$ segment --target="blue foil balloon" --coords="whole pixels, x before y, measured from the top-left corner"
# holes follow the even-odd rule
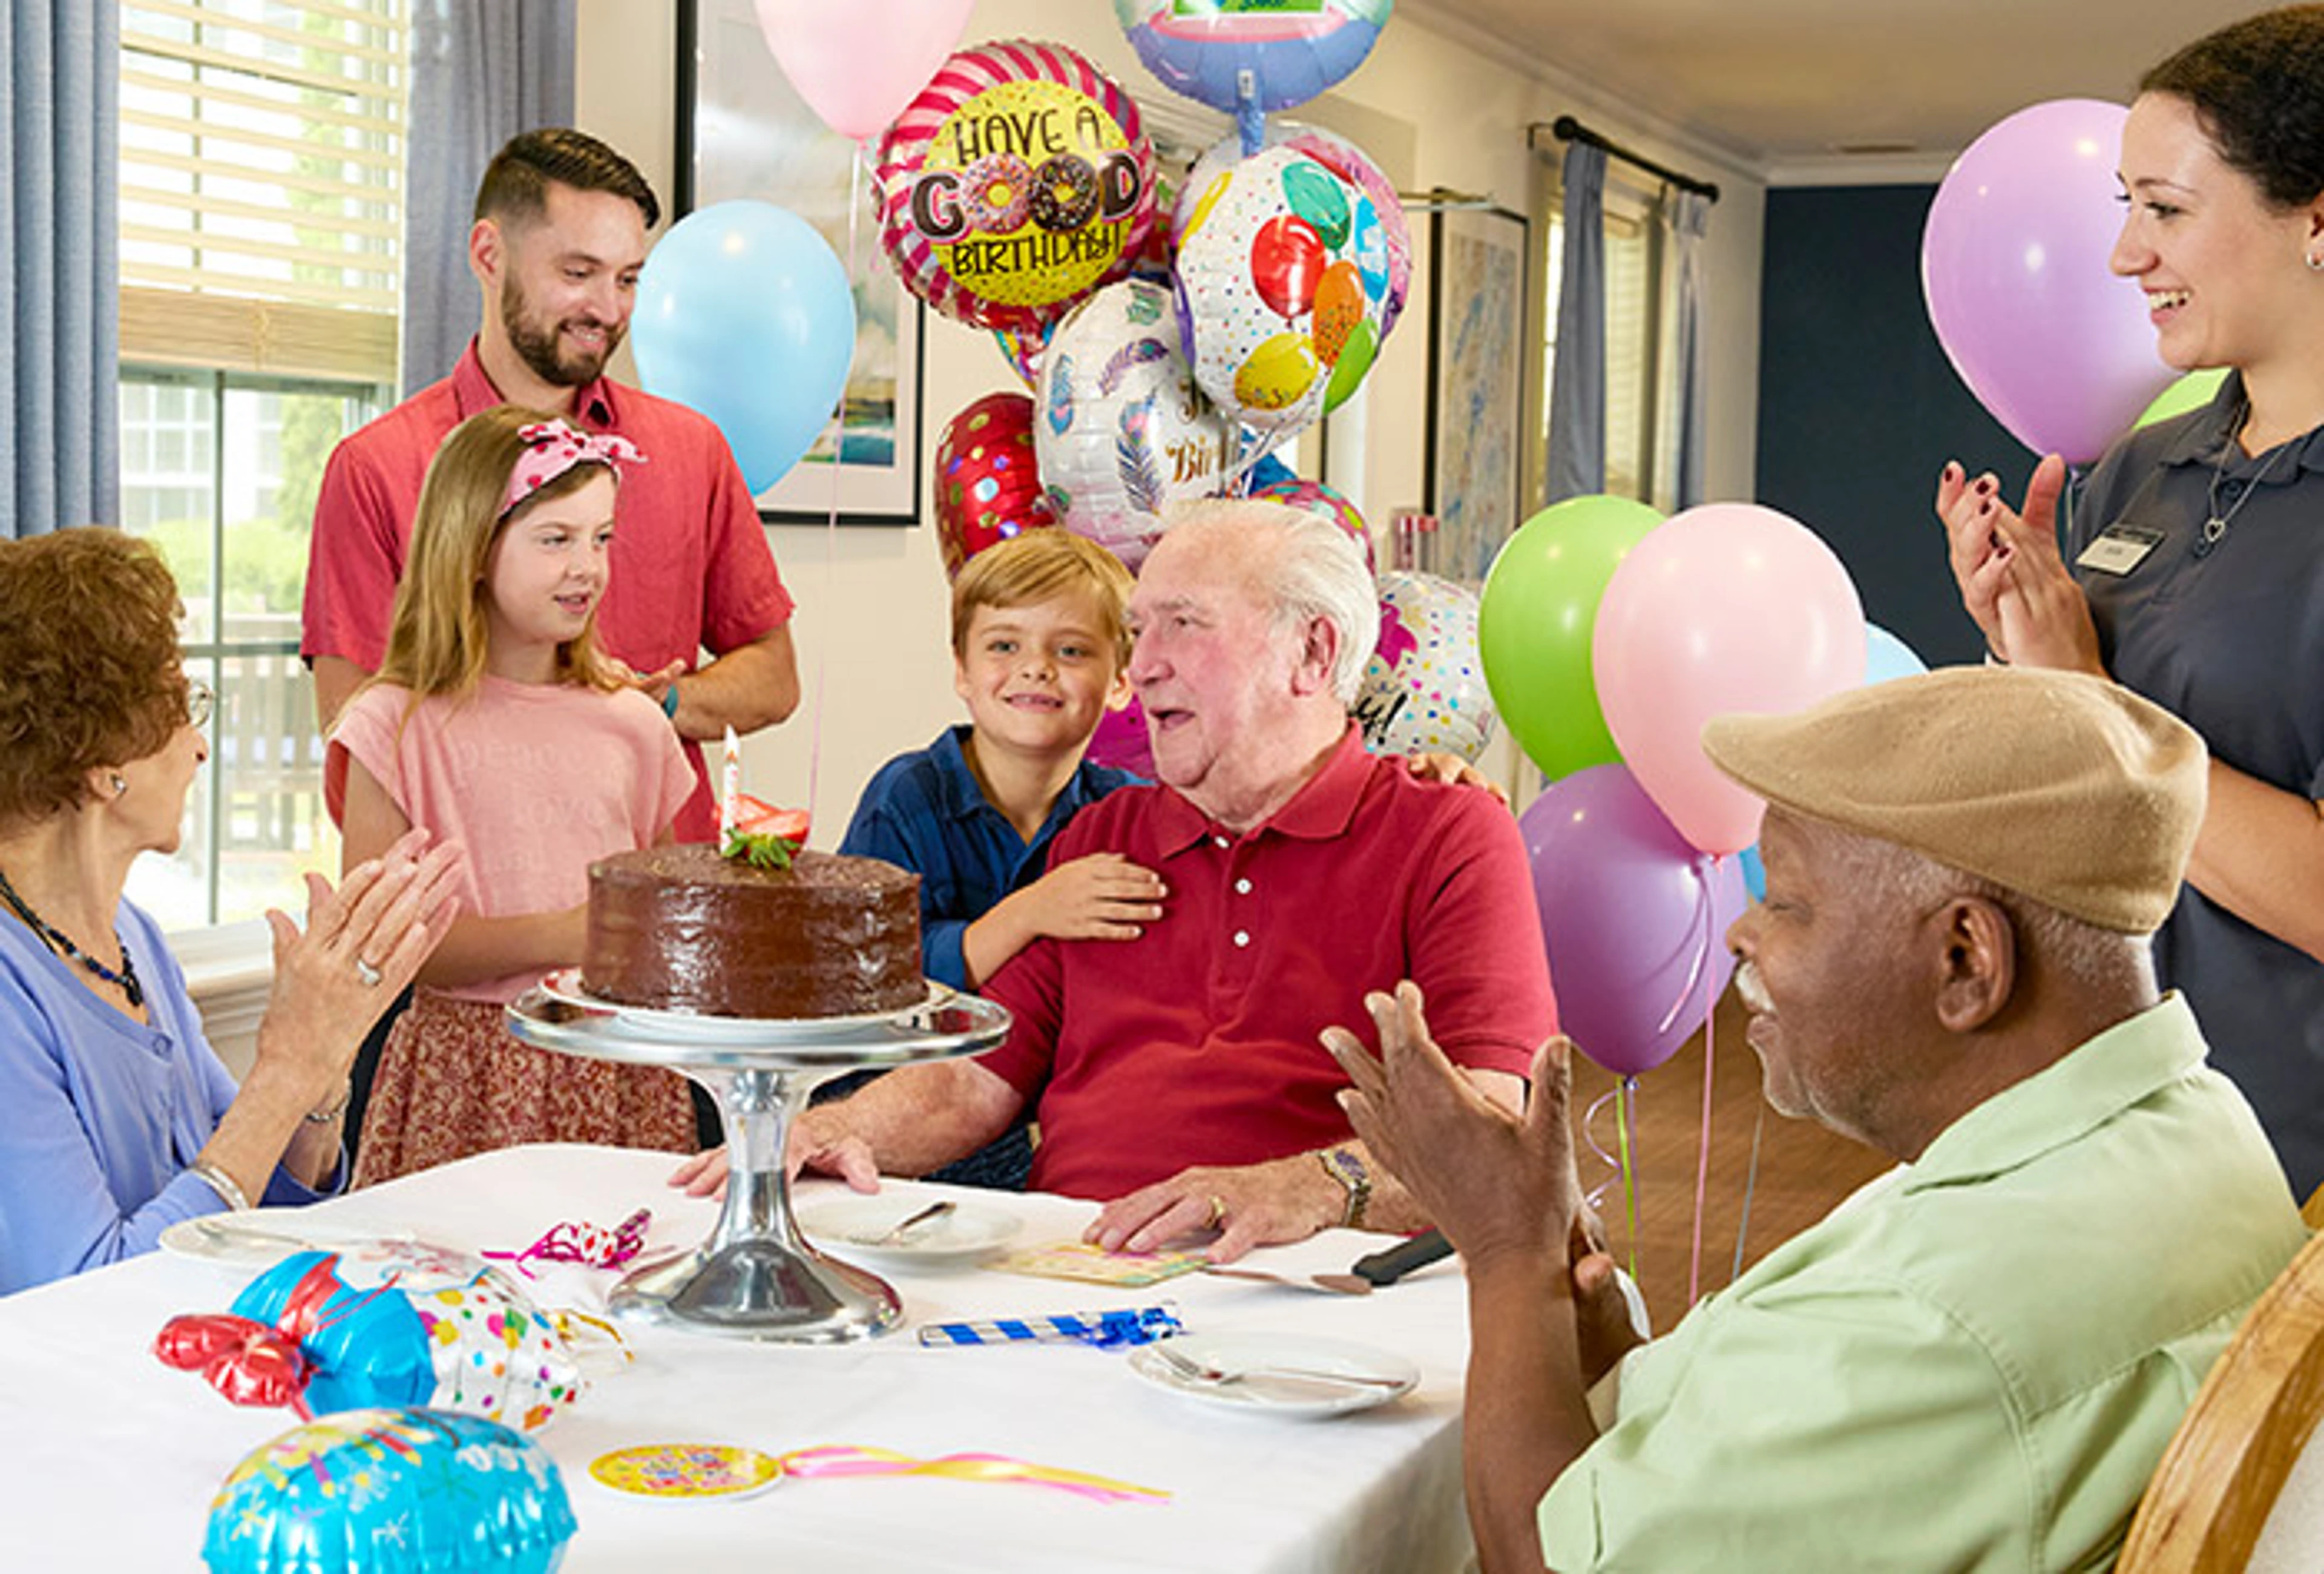
[[[233,1313],[271,1326],[281,1326],[286,1308],[315,1273],[332,1287],[297,1335],[314,1368],[304,1393],[308,1407],[313,1414],[371,1406],[425,1404],[434,1393],[438,1382],[429,1335],[405,1293],[395,1290],[355,1291],[337,1280],[335,1255],[306,1251],[288,1256],[254,1280],[232,1302]]]
[[[640,376],[649,391],[689,405],[719,425],[753,495],[762,492],[792,468],[830,422],[845,390],[856,334],[855,306],[843,264],[822,236],[808,222],[773,204],[738,199],[698,209],[680,220],[651,250],[641,276],[630,335]]]
[[[246,1456],[226,1477],[211,1507],[202,1557],[212,1574],[553,1574],[576,1526],[562,1478],[553,1460],[536,1444],[494,1421],[456,1412],[410,1408],[342,1411],[287,1431]]]
[[[1116,17],[1145,66],[1167,88],[1231,114],[1240,108],[1243,75],[1249,72],[1254,109],[1271,113],[1308,101],[1346,77],[1367,57],[1391,14],[1393,0],[1115,0]]]

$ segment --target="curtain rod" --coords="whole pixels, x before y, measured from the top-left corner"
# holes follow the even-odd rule
[[[1625,148],[1585,126],[1568,114],[1545,125],[1536,122],[1527,127],[1528,145],[1537,145],[1536,134],[1545,129],[1561,141],[1577,141],[1600,149],[1609,154],[1646,171],[1683,190],[1699,193],[1714,204],[1720,198],[1719,186],[1679,172]]]

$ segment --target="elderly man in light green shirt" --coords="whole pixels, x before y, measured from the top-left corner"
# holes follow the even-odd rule
[[[2145,940],[2170,910],[2201,816],[2208,764],[2199,738],[2161,709],[2100,679],[1993,667],[1952,670],[1858,690],[1793,717],[1721,718],[1703,734],[1712,761],[1770,804],[1762,840],[1768,894],[1729,931],[1769,1103],[1886,1152],[1900,1162],[1647,1345],[1630,1332],[1579,1191],[1566,1110],[1566,1044],[1544,1048],[1527,1115],[1513,1118],[1469,1095],[1431,1044],[1416,990],[1370,999],[1380,1058],[1338,1028],[1325,1035],[1356,1085],[1345,1097],[1357,1131],[1410,1188],[1467,1259],[1472,1341],[1463,1441],[1471,1523],[1487,1570],[2055,1570],[2109,1568],[2162,1450],[2237,1320],[2305,1238],[2286,1180],[2242,1095],[2206,1064],[2200,1030],[2182,999],[2156,997]]]

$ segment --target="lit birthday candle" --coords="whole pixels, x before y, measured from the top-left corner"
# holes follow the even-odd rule
[[[729,725],[724,730],[722,750],[722,772],[720,795],[720,844],[722,848],[736,829],[740,814],[741,769],[738,737],[733,728]]]

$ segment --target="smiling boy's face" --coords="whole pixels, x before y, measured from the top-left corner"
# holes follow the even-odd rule
[[[1015,606],[977,606],[955,658],[955,690],[966,702],[981,745],[1051,757],[1084,748],[1106,710],[1128,704],[1130,688],[1094,594],[1084,591]]]

